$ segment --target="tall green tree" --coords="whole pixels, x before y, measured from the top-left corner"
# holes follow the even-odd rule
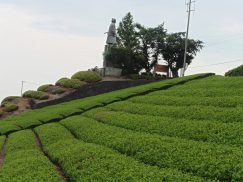
[[[180,32],[178,33],[172,33],[167,35],[162,49],[162,54],[163,58],[167,63],[172,73],[173,77],[178,77],[178,70],[182,68],[183,68],[184,57],[185,47],[185,34],[184,32]],[[189,38],[188,43],[187,57],[186,62],[189,66],[196,55],[203,47],[203,42],[199,40],[190,39]]]
[[[145,69],[147,73],[149,73],[155,64],[158,63],[159,56],[163,47],[165,38],[166,36],[166,31],[164,28],[164,24],[162,24],[154,28],[147,28],[141,25],[142,24],[137,24],[136,26],[138,31],[137,33],[139,40],[140,44],[139,45],[139,50],[143,55],[146,61],[146,65],[145,63],[144,68]]]
[[[117,31],[118,33],[118,45],[132,51],[136,51],[137,47],[138,47],[139,43],[136,33],[136,25],[134,22],[132,14],[130,12],[126,14],[126,15],[119,24]]]

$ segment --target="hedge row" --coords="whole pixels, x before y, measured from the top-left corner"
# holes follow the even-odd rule
[[[243,120],[243,108],[238,107],[236,108],[224,108],[209,106],[170,106],[162,105],[144,104],[135,103],[127,101],[121,101],[123,102],[118,102],[105,106],[108,108],[115,111],[123,111],[136,114],[142,114],[156,116],[162,116],[181,119],[180,118],[186,119],[207,120],[215,120],[228,123],[231,122],[242,122]]]
[[[103,104],[107,104],[139,94],[149,91],[160,89],[165,89],[169,86],[171,86],[195,79],[209,76],[212,74],[198,74],[200,75],[185,76],[187,77],[173,79],[134,87],[120,90],[109,93],[102,94],[97,96],[89,97],[60,104],[47,107],[24,113],[19,114],[15,116],[10,117],[6,119],[1,120],[0,131],[1,135],[18,130],[23,129],[29,128],[35,126],[41,125],[42,123],[46,123],[59,120],[64,118],[81,112],[85,110],[88,110],[94,107],[99,107],[103,105]]]
[[[0,182],[16,181],[20,182],[33,181],[48,181],[57,182],[61,180],[58,174],[55,170],[55,168],[52,164],[39,150],[36,143],[34,134],[29,130],[17,132],[9,136],[7,146],[6,157],[3,165],[0,171]]]
[[[128,100],[134,103],[145,103],[159,105],[179,106],[186,106],[199,105],[206,106],[225,107],[243,107],[243,97],[237,96],[211,97],[205,97],[187,96],[183,97],[173,96],[169,96],[161,94],[162,95],[152,95],[152,94],[148,96],[144,96],[134,97]]]
[[[209,143],[222,144],[233,145],[239,147],[243,147],[243,123],[222,123],[217,121],[207,120],[195,120],[177,119],[168,117],[154,116],[143,115],[137,114],[133,114],[122,112],[115,112],[110,110],[106,108],[98,108],[84,113],[83,115],[109,125],[116,126],[136,131],[149,133],[152,134],[157,134],[163,136],[167,136],[183,138],[198,141],[211,142]]]
[[[217,76],[213,76],[203,79],[190,82],[178,87],[185,88],[198,88],[202,89],[207,88],[213,89],[214,88],[221,88],[225,89],[230,88],[235,88],[240,89],[238,88],[243,88],[243,79],[242,79],[238,77],[230,77]]]
[[[62,126],[58,124],[47,124],[49,125],[44,125],[37,128],[35,130],[38,134],[43,144],[45,151],[57,162],[61,165],[64,170],[70,181],[112,181],[116,180],[123,181],[174,181],[204,181],[200,178],[190,176],[177,171],[176,170],[162,169],[145,165],[129,157],[121,155],[116,152],[105,147],[93,144],[88,144],[77,140],[73,138],[69,131]]]
[[[55,85],[60,86],[66,88],[70,88],[77,89],[82,87],[87,83],[82,81],[81,81],[77,79],[62,78],[58,80]]]
[[[243,157],[243,151],[239,148],[220,145],[215,145],[202,142],[198,142],[170,137],[162,137],[157,135],[145,134],[100,123],[94,120],[79,116],[73,117],[61,121],[62,124],[73,132],[78,138],[87,142],[94,143],[106,146],[139,160],[147,164],[154,165],[164,168],[166,167],[180,170],[186,172],[190,172],[196,175],[207,178],[225,181],[235,181],[243,179],[243,175],[242,171],[243,163],[241,162]]]

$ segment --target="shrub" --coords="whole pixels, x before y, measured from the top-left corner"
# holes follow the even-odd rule
[[[48,88],[53,85],[49,84],[46,84],[41,86],[36,90],[38,91],[47,92]]]
[[[5,104],[3,108],[4,111],[8,112],[12,112],[18,110],[18,106],[15,104],[9,102]]]
[[[46,92],[56,95],[57,94],[61,94],[65,92],[65,89],[55,86],[51,84],[47,84],[40,86],[37,90],[39,91]]]
[[[58,86],[59,86],[67,88],[71,88],[76,89],[80,88],[86,84],[86,82],[81,81],[77,79],[62,78],[60,79],[56,82],[57,87]]]
[[[49,98],[49,95],[44,92],[40,91],[28,90],[30,91],[26,91],[23,95],[25,97],[32,98],[40,100],[45,100]]]
[[[72,77],[72,79],[76,79],[90,83],[97,82],[101,80],[101,76],[96,72],[92,71],[82,71],[75,73]]]
[[[234,69],[230,70],[224,74],[226,75],[224,76],[243,76],[243,65],[240,66]]]
[[[17,96],[10,96],[8,97],[7,97],[4,99],[3,100],[1,103],[1,106],[4,107],[4,105],[10,102],[13,102],[15,100],[21,98]]]

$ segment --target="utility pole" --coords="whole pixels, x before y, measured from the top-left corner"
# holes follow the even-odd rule
[[[21,95],[20,96],[24,95],[23,94],[24,81],[21,81]]]
[[[184,59],[183,63],[183,67],[181,71],[181,77],[184,77],[186,69],[186,60],[187,56],[188,42],[189,30],[190,26],[191,12],[196,10],[192,10],[192,3],[195,3],[195,1],[190,0],[188,1],[190,2],[185,4],[188,6],[188,16],[187,29],[186,33],[185,46]]]

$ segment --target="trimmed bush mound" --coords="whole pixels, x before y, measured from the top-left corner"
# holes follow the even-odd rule
[[[20,98],[21,97],[15,96],[8,96],[10,97],[6,97],[6,98],[2,100],[1,105],[3,108],[4,106],[4,105],[10,102],[12,102]]]
[[[101,81],[102,78],[101,77],[97,72],[91,71],[81,71],[76,73],[70,78],[75,79],[76,79],[87,82],[87,83],[91,83]]]
[[[65,89],[61,88],[62,87],[52,85],[50,84],[45,84],[47,85],[43,85],[38,88],[37,91],[47,92],[48,93],[56,95],[57,94],[61,94],[65,92]]]
[[[12,112],[18,110],[18,106],[15,104],[11,103],[7,103],[5,104],[4,105],[3,110],[6,112]]]
[[[82,87],[87,83],[82,81],[81,81],[77,79],[62,78],[60,79],[56,82],[57,87],[58,86],[60,86],[66,88],[70,88],[77,89]]]
[[[38,91],[47,92],[49,87],[53,85],[51,84],[46,84],[41,86],[36,90]]]
[[[224,76],[243,76],[243,65],[240,66],[234,69],[230,70],[224,74],[226,75]]]
[[[39,91],[29,90],[30,91],[26,91],[23,95],[24,97],[37,99],[40,100],[45,100],[49,98],[49,95],[44,92]]]

